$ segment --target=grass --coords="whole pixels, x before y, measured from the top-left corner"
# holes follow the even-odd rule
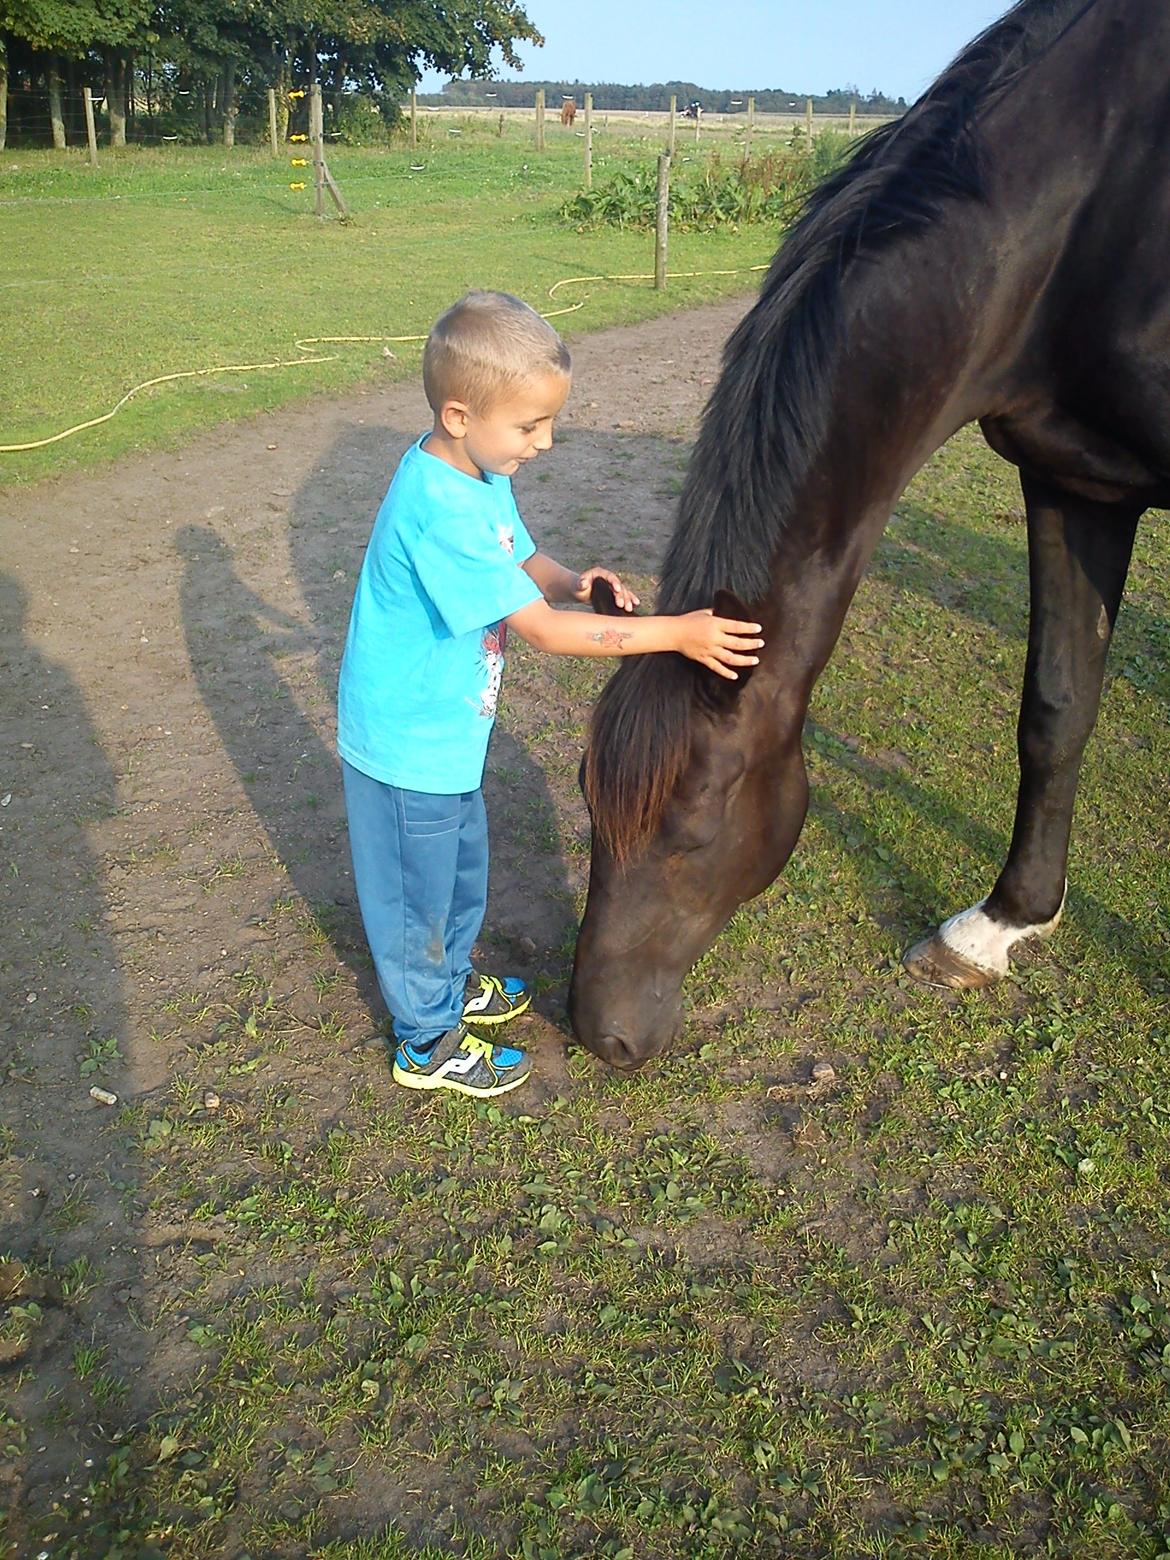
[[[88,1477],[35,1525],[37,1546],[52,1554],[165,1554],[178,1560],[237,1554],[544,1560],[619,1557],[1043,1555],[1145,1560],[1170,1554],[1170,1341],[1167,919],[1170,885],[1164,808],[1147,783],[1170,759],[1166,534],[1143,532],[1079,805],[1068,918],[1057,939],[996,989],[959,996],[920,989],[899,973],[898,953],[914,934],[987,887],[1006,849],[1015,784],[1011,721],[1024,655],[1026,559],[1011,475],[967,433],[931,461],[898,511],[817,692],[807,735],[814,804],[799,850],[777,885],[742,911],[688,982],[688,1036],[655,1068],[626,1079],[573,1054],[560,1094],[477,1105],[394,1092],[376,1050],[325,1113],[300,1071],[341,1056],[343,1021],[316,1004],[343,994],[322,915],[284,898],[271,911],[298,947],[245,965],[224,996],[184,990],[162,1006],[188,1047],[168,1090],[118,1121],[139,1162],[150,1219],[189,1233],[176,1291],[142,1326],[181,1354],[148,1419],[120,1428]],[[565,750],[582,734],[528,719],[551,702],[567,667],[518,654],[509,707],[565,818],[576,808]],[[73,1359],[75,1413],[115,1416],[126,1386],[107,1366],[98,1329]],[[11,1350],[30,1348],[45,1320],[36,1305],[8,1309]],[[293,968],[315,994],[301,1017],[278,994]],[[570,666],[583,709],[603,674]],[[207,1078],[222,1079],[223,1108],[199,1107]],[[15,1445],[26,1431],[12,1401],[2,1434]]]
[[[649,282],[592,283],[547,296],[557,281],[581,275],[654,273],[653,240],[627,233],[578,234],[555,218],[555,209],[581,184],[581,144],[568,130],[552,136],[542,156],[519,125],[497,139],[486,122],[467,119],[458,139],[432,125],[420,150],[331,150],[329,162],[353,216],[349,223],[313,217],[312,191],[289,188],[306,173],[256,147],[104,151],[94,172],[79,153],[6,152],[0,160],[7,261],[2,287],[12,328],[0,401],[0,444],[30,443],[107,412],[132,386],[167,373],[319,356],[329,362],[177,381],[143,392],[109,423],[38,451],[0,455],[0,481],[22,481],[111,461],[131,451],[166,447],[222,421],[417,370],[421,343],[385,343],[381,338],[423,333],[451,299],[473,285],[510,289],[541,309],[585,306],[557,320],[568,336],[751,288],[746,268],[768,260],[776,237],[770,226],[738,233],[678,234],[669,253],[672,271],[737,271],[677,281],[657,295]],[[600,181],[616,169],[650,166],[660,138],[598,133],[593,167]],[[321,336],[374,337],[371,341],[312,345]],[[705,157],[705,148],[679,149],[680,164]]]

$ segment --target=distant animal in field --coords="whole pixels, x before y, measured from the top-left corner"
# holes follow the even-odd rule
[[[566,97],[563,101],[561,113],[561,125],[570,127],[573,125],[577,111],[575,100],[573,97]]]

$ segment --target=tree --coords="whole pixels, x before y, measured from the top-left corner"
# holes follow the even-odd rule
[[[417,81],[423,68],[482,78],[490,74],[493,51],[498,48],[509,67],[520,68],[516,45],[525,41],[542,45],[543,39],[517,0],[300,0],[315,16],[301,28],[310,45],[310,57],[305,61],[307,81],[319,79],[320,62],[327,62],[338,84],[348,81],[400,102]]]
[[[105,69],[107,110],[109,115],[112,141],[117,145],[125,142],[126,102],[132,77],[134,49],[150,41],[151,0],[0,0],[0,34],[21,42],[42,59],[56,144],[64,145],[64,127],[60,101],[59,60],[83,60],[91,51],[101,54]]]
[[[285,116],[292,86],[307,86],[327,76],[336,98],[354,86],[399,101],[427,66],[453,74],[489,75],[496,48],[510,67],[518,69],[517,43],[544,41],[517,0],[0,0],[0,147],[4,144],[8,68],[19,68],[45,85],[56,145],[65,144],[60,85],[60,62],[101,62],[112,143],[125,144],[127,119],[133,115],[137,57],[146,54],[148,83],[153,84],[157,62],[163,87],[188,98],[193,89],[201,92],[206,136],[218,124],[228,145],[233,142],[237,100],[241,90],[262,101],[264,88],[275,86]]]
[[[544,42],[517,0],[209,0],[164,0],[162,11],[169,55],[205,79],[211,62],[218,62],[221,85],[218,100],[221,112],[230,115],[235,78],[241,77],[246,88],[275,87],[282,135],[287,132],[288,92],[327,80],[336,102],[352,86],[398,102],[411,89],[424,67],[483,75],[490,71],[492,51],[499,47],[507,64],[518,68],[517,42]]]
[[[44,75],[54,145],[61,149],[66,143],[60,88],[60,56],[79,57],[85,50],[96,16],[86,4],[72,5],[63,0],[44,0],[43,4],[30,0],[0,0],[0,75],[4,79],[0,92],[0,148],[5,144],[7,123],[7,63],[10,51],[9,42],[25,45],[36,66],[35,73]]]

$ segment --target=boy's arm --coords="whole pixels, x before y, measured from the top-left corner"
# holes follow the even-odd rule
[[[534,601],[507,617],[508,626],[534,648],[555,654],[610,657],[674,651],[693,659],[731,681],[738,677],[735,667],[756,665],[760,657],[749,652],[763,648],[759,625],[716,617],[709,608],[680,615],[619,618],[555,612],[546,601]]]
[[[567,604],[579,599],[576,593],[580,588],[580,575],[538,550],[528,557],[521,566],[538,587],[547,602]]]
[[[637,595],[624,586],[618,577],[607,569],[594,567],[580,573],[567,568],[546,554],[536,551],[520,565],[538,587],[547,602],[558,604],[588,603],[594,578],[604,578],[614,590],[615,603],[620,610],[631,612],[640,603]]]

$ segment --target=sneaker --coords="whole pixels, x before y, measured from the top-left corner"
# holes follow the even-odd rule
[[[507,1092],[525,1081],[532,1067],[523,1050],[495,1045],[460,1024],[439,1038],[428,1052],[416,1051],[409,1045],[401,1045],[396,1052],[392,1072],[393,1079],[404,1087],[427,1090],[446,1088],[465,1094],[487,1098]]]
[[[525,982],[515,977],[499,977],[479,974],[473,971],[465,983],[463,1017],[477,1026],[491,1026],[503,1024],[527,1010],[531,1000],[531,993]]]

